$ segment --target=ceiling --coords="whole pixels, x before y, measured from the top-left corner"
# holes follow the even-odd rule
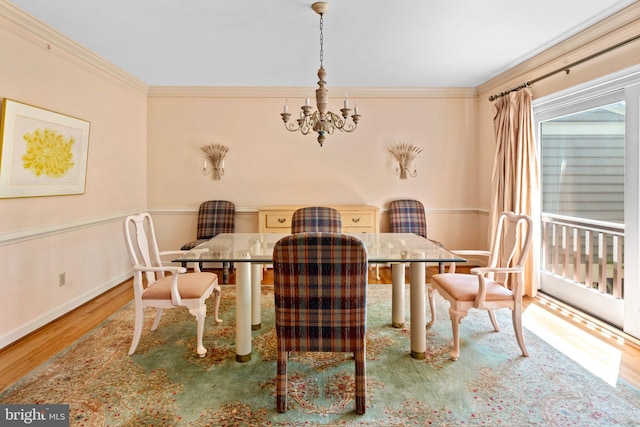
[[[316,86],[319,64],[319,16],[311,8],[310,0],[12,0],[12,3],[150,86]],[[634,0],[398,0],[394,2],[375,0],[334,0],[324,18],[324,62],[328,86],[353,87],[476,87],[525,60],[631,4]]]

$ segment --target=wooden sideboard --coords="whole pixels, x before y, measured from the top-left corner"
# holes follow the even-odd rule
[[[339,211],[342,218],[343,232],[347,233],[374,232],[379,232],[379,207],[368,205],[321,205],[333,208]],[[259,233],[290,233],[292,217],[294,211],[305,206],[266,206],[258,208],[259,222]]]

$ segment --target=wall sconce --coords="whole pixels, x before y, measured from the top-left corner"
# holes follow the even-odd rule
[[[224,173],[224,158],[230,149],[228,146],[220,144],[211,144],[200,147],[201,151],[204,153],[206,158],[203,165],[202,174],[207,175],[213,171],[213,180],[220,180]],[[210,169],[208,163],[209,161],[212,166]]]
[[[410,170],[410,165],[423,150],[419,147],[405,143],[398,143],[388,147],[388,151],[396,158],[398,165],[395,171],[400,177],[400,179],[407,179],[407,175],[414,177],[418,175],[414,165],[413,173]]]

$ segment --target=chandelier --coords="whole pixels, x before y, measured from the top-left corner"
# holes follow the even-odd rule
[[[344,108],[340,109],[341,115],[336,114],[332,111],[328,111],[328,91],[326,88],[326,72],[323,66],[323,17],[329,7],[328,2],[316,2],[311,5],[312,9],[320,15],[320,67],[317,74],[319,79],[316,91],[316,99],[317,111],[313,112],[308,95],[304,104],[301,108],[300,117],[293,122],[289,122],[291,115],[288,111],[288,102],[285,102],[283,113],[281,115],[286,129],[292,132],[300,131],[303,135],[307,135],[311,131],[318,133],[318,142],[322,147],[326,134],[332,135],[336,129],[345,132],[352,132],[356,129],[360,116],[358,113],[358,105],[354,106],[353,114],[350,122],[349,119],[350,112],[348,96],[345,96],[344,104]]]

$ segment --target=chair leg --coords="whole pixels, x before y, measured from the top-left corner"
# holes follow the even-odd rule
[[[512,319],[514,330],[517,340],[519,346],[522,352],[523,356],[527,357],[529,356],[527,351],[525,345],[522,326],[521,308],[518,304],[512,312]]]
[[[151,329],[153,331],[155,331],[157,328],[161,319],[162,313],[163,313],[163,309],[161,308],[156,308],[156,314],[154,322]]]
[[[219,325],[223,322],[223,320],[219,318],[219,308],[221,296],[221,290],[218,286],[218,288],[214,289],[215,298],[214,309],[214,317],[215,323]]]
[[[134,353],[140,340],[143,323],[144,317],[144,312],[142,308],[136,305],[135,309],[134,330],[132,342],[128,354],[131,355]]]
[[[431,315],[431,319],[427,324],[427,328],[428,328],[432,327],[435,322],[436,315],[435,298],[437,291],[435,290],[431,287],[429,287],[428,290],[428,298]]]
[[[288,351],[278,350],[277,353],[277,365],[276,388],[276,398],[277,410],[279,413],[283,413],[287,411],[287,367]]]
[[[467,315],[467,311],[457,311],[451,308],[450,307],[449,312],[452,326],[453,340],[453,348],[451,352],[450,351],[451,360],[457,360],[460,354],[459,343],[459,327],[462,319]]]
[[[202,306],[189,310],[191,314],[195,316],[196,320],[197,328],[196,334],[197,342],[197,352],[200,358],[205,357],[207,351],[203,344],[203,336],[204,326],[206,314],[206,306],[203,304]]]
[[[364,348],[360,351],[354,352],[355,364],[355,381],[356,385],[355,389],[356,413],[360,415],[365,414],[366,408],[366,348]]]
[[[497,321],[494,310],[488,310],[488,312],[490,319],[495,331],[498,332],[500,332],[500,328],[497,322]]]

